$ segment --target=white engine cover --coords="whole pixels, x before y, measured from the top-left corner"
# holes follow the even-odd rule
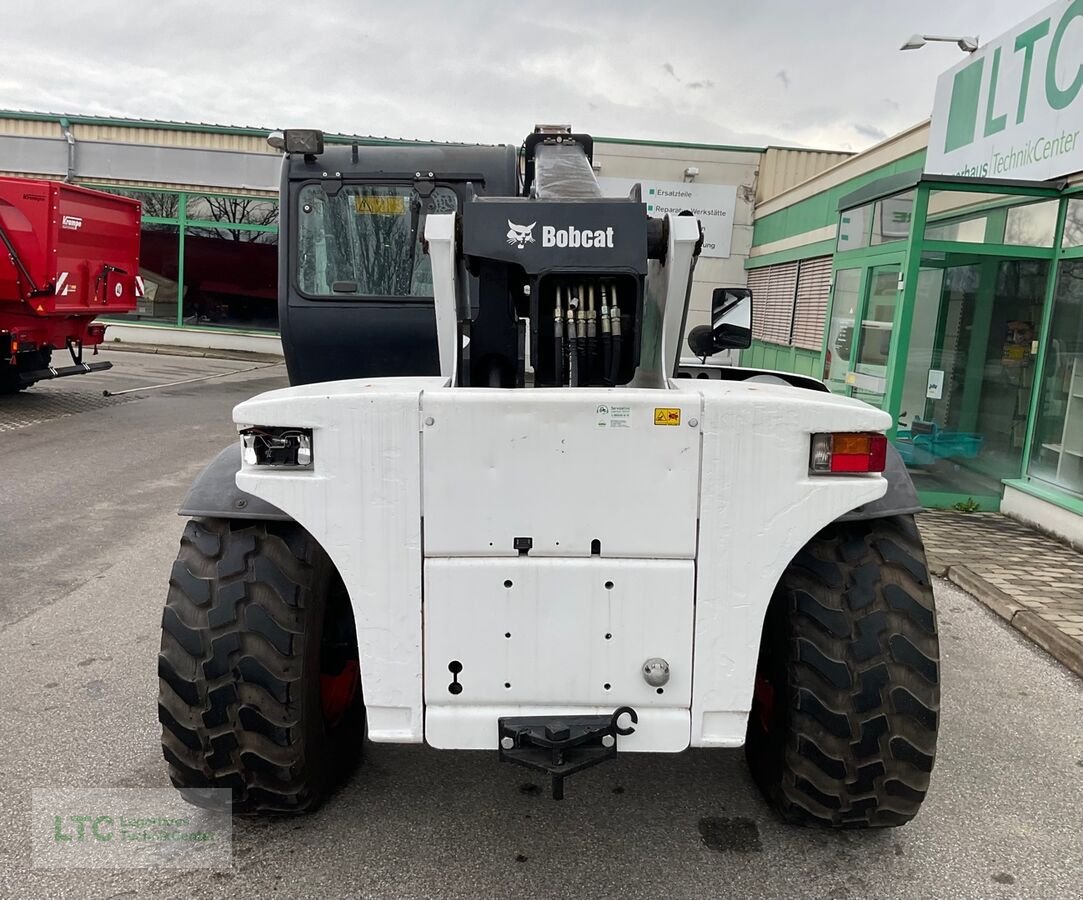
[[[691,697],[694,564],[688,560],[518,559],[426,559],[424,581],[426,740],[435,747],[492,749],[496,743],[499,716],[570,714],[604,714],[626,704],[638,711],[641,720],[634,734],[621,739],[622,750],[678,751],[689,745],[688,709]],[[644,663],[651,658],[663,658],[669,665],[669,681],[660,688],[644,680]]]

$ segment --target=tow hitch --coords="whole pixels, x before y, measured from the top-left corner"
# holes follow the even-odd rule
[[[546,772],[551,776],[553,800],[564,799],[564,778],[615,757],[617,752],[616,738],[633,734],[638,714],[631,707],[620,707],[609,716],[503,717],[499,719],[499,760]],[[621,727],[619,720],[626,713],[631,725]]]

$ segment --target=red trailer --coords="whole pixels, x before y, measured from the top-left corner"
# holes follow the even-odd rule
[[[103,341],[106,325],[93,323],[99,314],[132,312],[143,287],[138,273],[141,208],[139,201],[54,181],[0,178],[0,393],[12,393],[41,380],[110,368],[110,362],[83,362],[84,347],[95,347]],[[52,366],[52,352],[65,348],[71,355],[72,365]]]

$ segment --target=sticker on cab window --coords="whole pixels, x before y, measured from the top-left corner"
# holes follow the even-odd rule
[[[354,195],[355,212],[359,215],[403,215],[405,208],[403,195],[359,195]]]

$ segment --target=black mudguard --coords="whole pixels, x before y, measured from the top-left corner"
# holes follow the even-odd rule
[[[880,499],[856,508],[840,517],[838,521],[850,521],[876,519],[919,512],[923,509],[911,478],[900,455],[894,445],[889,443],[887,449],[886,466],[883,474],[888,481],[888,489],[885,495]]]
[[[192,485],[181,506],[178,514],[188,517],[201,517],[291,521],[291,517],[276,507],[259,498],[242,491],[236,486],[235,477],[241,466],[241,448],[239,442],[235,442],[222,450],[200,474]]]

